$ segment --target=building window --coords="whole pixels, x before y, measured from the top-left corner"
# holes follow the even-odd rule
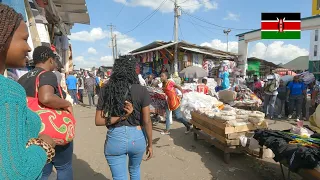
[[[319,31],[317,30],[315,30],[315,41],[318,41],[318,37]]]
[[[317,47],[318,49],[317,45],[314,45],[314,56],[317,56]]]

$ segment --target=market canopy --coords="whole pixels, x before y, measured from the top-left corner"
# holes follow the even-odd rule
[[[179,47],[181,48],[185,50],[186,50],[202,54],[211,55],[209,56],[217,57],[232,58],[233,58],[233,56],[229,56],[221,55],[213,53],[197,48]]]
[[[208,72],[204,69],[200,67],[196,66],[191,66],[189,67],[188,67],[183,70],[179,73],[180,76],[184,78],[201,78],[206,77],[208,76]]]
[[[130,54],[132,55],[134,55],[150,52],[160,50],[165,48],[168,47],[172,46],[178,43],[179,42],[174,42],[164,45],[151,49],[138,52],[134,53]]]
[[[85,0],[53,0],[54,3],[58,11],[59,15],[64,23],[71,23],[71,24],[75,23],[86,24],[90,24],[90,20]]]

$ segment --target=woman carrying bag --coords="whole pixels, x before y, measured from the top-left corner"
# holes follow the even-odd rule
[[[61,88],[58,84],[56,75],[52,72],[55,68],[56,65],[55,60],[55,55],[49,47],[44,46],[40,46],[35,48],[33,54],[33,60],[35,64],[35,68],[20,78],[18,82],[25,88],[28,99],[28,105],[30,109],[38,113],[42,121],[42,127],[41,132],[50,136],[55,139],[57,146],[55,147],[56,155],[51,163],[46,165],[43,170],[42,180],[48,180],[54,166],[57,171],[57,180],[73,180],[72,160],[73,150],[74,125],[75,123],[72,113],[72,104],[64,99]],[[67,122],[62,121],[67,117]]]

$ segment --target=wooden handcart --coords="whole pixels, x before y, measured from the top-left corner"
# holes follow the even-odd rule
[[[241,146],[239,137],[243,135],[247,135],[251,131],[255,130],[259,128],[267,128],[267,123],[265,122],[258,126],[255,126],[251,124],[247,125],[238,126],[234,127],[220,121],[212,119],[204,115],[202,115],[196,112],[191,112],[192,118],[191,122],[194,127],[193,133],[194,131],[194,139],[198,141],[198,137],[202,137],[217,148],[224,152],[224,161],[229,164],[230,160],[230,153],[242,153],[246,152],[246,148]],[[263,152],[263,148],[260,148],[259,156],[262,157]]]

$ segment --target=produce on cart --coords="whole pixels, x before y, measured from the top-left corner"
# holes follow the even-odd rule
[[[209,107],[199,108],[198,110],[191,112],[192,118],[191,123],[195,126],[194,133],[195,140],[200,136],[204,137],[216,147],[220,149],[224,152],[224,159],[227,164],[230,160],[230,153],[243,153],[246,149],[241,146],[240,137],[247,136],[252,136],[252,131],[259,129],[264,129],[268,127],[268,125],[264,118],[265,114],[258,111],[250,111],[234,108],[226,104],[221,110],[215,107]],[[259,150],[262,151],[262,149]]]

